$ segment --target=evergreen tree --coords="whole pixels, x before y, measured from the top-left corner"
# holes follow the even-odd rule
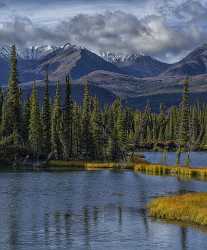
[[[118,143],[119,146],[118,149],[119,150],[121,155],[122,155],[122,158],[125,158],[125,152],[127,148],[127,137],[125,125],[126,124],[125,117],[125,113],[121,108],[119,112],[117,115],[116,127]]]
[[[60,90],[60,84],[61,83],[57,82],[56,91],[56,95],[54,101],[52,115],[52,122],[51,133],[51,137],[52,151],[56,160],[61,159],[62,159],[62,145],[61,141],[62,123],[62,116]]]
[[[64,106],[63,125],[64,143],[64,149],[65,147],[64,154],[64,158],[67,159],[71,158],[72,157],[73,145],[73,106],[71,94],[71,82],[69,76],[67,76],[66,78],[66,82],[65,101]]]
[[[27,98],[27,99],[24,104],[23,115],[23,139],[25,143],[27,143],[29,138],[29,132],[30,116],[31,106],[30,104],[31,98]]]
[[[48,71],[46,74],[45,83],[44,98],[43,102],[42,119],[42,125],[43,147],[43,151],[45,154],[49,154],[51,151],[51,114],[51,110],[49,96],[49,84]]]
[[[121,152],[120,151],[119,143],[118,138],[117,130],[115,126],[114,128],[111,135],[109,137],[107,147],[107,156],[108,160],[116,161],[117,160],[121,158],[123,158],[123,156]]]
[[[73,128],[72,126],[73,134],[73,145],[72,149],[73,155],[76,159],[80,157],[81,153],[81,144],[82,126],[80,126],[82,118],[81,115],[81,110],[79,106],[75,104],[73,106]]]
[[[178,142],[180,147],[186,149],[187,145],[189,142],[189,81],[187,78],[184,82],[183,96],[182,99],[180,113],[181,118],[179,124],[179,135]]]
[[[192,109],[191,116],[190,132],[191,136],[191,141],[193,145],[197,144],[199,138],[200,130],[200,125],[201,125],[199,120],[198,111],[196,106],[195,105]]]
[[[5,110],[4,119],[2,125],[2,135],[4,136],[8,136],[15,133],[16,134],[15,138],[18,138],[17,144],[20,140],[21,136],[21,109],[20,90],[18,84],[19,82],[18,80],[17,63],[16,48],[13,44],[11,51],[11,70],[9,80],[7,95],[6,94]]]
[[[141,115],[140,123],[139,132],[137,140],[139,143],[139,145],[144,145],[148,136],[147,135],[147,131],[149,131],[148,127],[150,122],[149,119],[151,111],[151,108],[149,104],[147,104],[144,111]]]
[[[100,112],[99,105],[97,98],[94,98],[93,102],[94,102],[92,115],[91,116],[91,122],[92,136],[94,148],[94,159],[99,159],[99,160],[103,158],[103,130],[102,117]]]
[[[160,112],[158,120],[160,121],[158,121],[159,123],[159,134],[158,141],[162,143],[165,141],[165,136],[166,120],[166,116],[165,114],[163,105],[161,103],[160,108]]]
[[[29,139],[30,147],[34,155],[38,156],[41,153],[42,149],[42,127],[41,123],[39,107],[38,102],[37,94],[36,90],[35,83],[33,85],[30,103],[30,110],[29,129]]]
[[[84,94],[82,112],[82,129],[81,142],[82,152],[84,156],[85,159],[89,159],[94,153],[94,148],[92,136],[91,127],[91,108],[90,110],[91,105],[90,101],[91,99],[89,93],[88,85],[87,82],[85,82],[84,87]]]

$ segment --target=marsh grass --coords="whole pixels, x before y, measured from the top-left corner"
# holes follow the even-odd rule
[[[48,167],[52,168],[61,169],[61,168],[68,169],[79,169],[77,168],[89,170],[106,169],[134,169],[134,164],[129,162],[96,162],[78,161],[57,161],[53,160],[48,162]]]
[[[189,194],[178,195],[167,197],[156,198],[149,203],[148,206],[149,215],[156,218],[161,219],[163,219],[171,221],[178,221],[200,225],[205,226],[207,226],[207,193],[187,193]]]
[[[156,164],[136,164],[134,168],[135,171],[142,172],[146,174],[153,175],[163,175],[176,176],[187,179],[194,178],[200,179],[203,180],[207,179],[207,168],[193,168],[182,166],[167,166]]]
[[[98,162],[90,161],[92,162],[82,161],[62,161],[58,160],[58,161],[53,160],[48,162],[46,168],[58,170],[71,170],[76,169],[91,170],[114,169],[112,170],[128,169],[144,173],[149,175],[170,176],[176,176],[183,179],[188,180],[195,178],[201,180],[207,180],[207,168],[194,168],[178,166],[168,166],[157,164],[153,164],[147,163],[142,160],[138,163],[130,162],[132,161],[126,162]]]

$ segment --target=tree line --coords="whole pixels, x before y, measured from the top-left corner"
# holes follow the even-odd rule
[[[143,111],[136,110],[123,106],[120,98],[118,98],[110,105],[106,105],[104,108],[100,107],[99,100],[95,97],[91,96],[87,82],[83,83],[84,93],[83,100],[80,106],[72,100],[71,89],[71,80],[69,76],[66,76],[65,83],[65,92],[64,101],[61,95],[61,83],[57,81],[55,97],[51,100],[49,93],[49,78],[47,72],[44,81],[44,98],[40,101],[38,97],[38,93],[35,81],[33,85],[31,95],[28,99],[23,98],[18,78],[16,48],[12,45],[11,54],[11,69],[8,86],[6,90],[0,89],[0,159],[7,157],[11,150],[15,157],[23,152],[35,157],[51,155],[52,159],[63,160],[77,159],[94,160],[122,160],[127,159],[128,155],[141,149],[160,150],[176,150],[179,154],[184,151],[189,151],[197,149],[205,149],[207,146],[207,105],[189,105],[189,79],[186,78],[183,84],[183,96],[179,107],[174,106],[167,109],[161,103],[159,113],[153,113],[148,103]]]

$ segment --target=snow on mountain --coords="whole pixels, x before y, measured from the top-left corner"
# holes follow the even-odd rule
[[[123,71],[123,73],[133,76],[140,77],[149,77],[156,76],[168,69],[169,65],[158,60],[150,56],[142,54],[143,53],[137,53],[126,55],[128,54],[117,54],[109,52],[105,52],[101,54],[104,59],[114,64],[118,67]]]
[[[119,53],[115,53],[107,51],[108,52],[101,52],[100,55],[102,57],[107,61],[111,62],[112,63],[121,63],[131,61],[137,61],[135,60],[141,57],[145,55],[143,53],[127,54]]]

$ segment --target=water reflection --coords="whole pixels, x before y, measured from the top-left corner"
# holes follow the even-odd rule
[[[181,238],[181,244],[182,250],[187,250],[187,229],[185,227],[181,227],[180,230],[181,230],[180,234]]]
[[[144,154],[146,158],[149,162],[156,163],[172,165],[176,165],[176,152],[168,152],[163,161],[163,153],[161,152],[145,152]],[[206,163],[207,156],[207,152],[191,152],[190,155],[190,165],[194,167],[207,167],[207,161]],[[181,166],[182,164],[184,165],[186,160],[187,154],[188,153],[182,153],[180,161]]]
[[[17,175],[4,173],[0,175],[0,249],[7,250],[46,250],[55,249],[59,250],[70,249],[99,249],[137,249],[146,250],[151,249],[156,250],[161,249],[182,250],[207,249],[204,243],[207,239],[207,234],[194,228],[164,223],[153,220],[147,216],[147,212],[145,208],[147,202],[153,197],[184,191],[205,191],[207,187],[207,183],[195,181],[187,182],[171,177],[154,177],[141,175],[130,172],[105,172],[86,172],[66,173],[62,174],[54,173],[22,173]]]

